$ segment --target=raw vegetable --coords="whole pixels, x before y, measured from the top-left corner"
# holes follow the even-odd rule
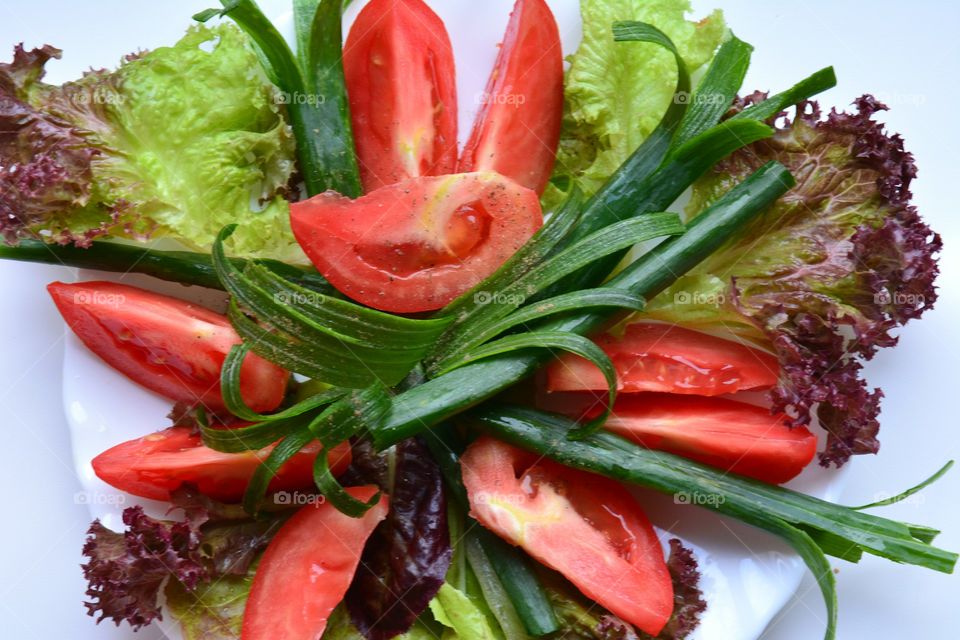
[[[50,244],[35,239],[20,239],[15,246],[0,244],[0,258],[120,273],[141,273],[164,280],[217,289],[223,288],[214,268],[211,254],[184,251],[163,251],[147,246],[105,241],[92,241],[83,248],[73,245]],[[269,259],[258,259],[259,264],[299,285],[327,295],[337,295],[336,290],[311,267],[303,267]],[[240,270],[246,265],[246,260],[239,258],[230,258],[231,262]]]
[[[582,0],[583,40],[577,51],[570,58],[570,66],[565,79],[563,128],[553,181],[567,191],[566,184],[575,183],[587,195],[594,194],[656,127],[673,100],[689,101],[689,89],[674,98],[676,67],[673,55],[651,44],[632,45],[616,42],[610,37],[610,26],[618,21],[637,20],[655,26],[673,41],[691,73],[707,63],[726,34],[726,27],[719,10],[697,22],[688,21],[685,16],[690,6],[686,0],[670,0],[654,3],[637,0]],[[561,191],[552,187],[545,196],[545,208],[549,209],[559,200]]]
[[[90,582],[86,595],[93,600],[86,603],[89,614],[98,616],[97,620],[110,619],[116,622],[126,621],[136,630],[161,616],[158,598],[163,585],[171,574],[189,590],[194,589],[206,576],[201,557],[199,536],[187,522],[168,524],[157,521],[144,514],[141,507],[135,506],[124,510],[123,521],[128,530],[122,535],[109,530],[97,520],[91,525],[82,554],[90,559],[83,566],[84,576]]]
[[[523,626],[504,591],[502,583],[484,564],[483,552],[477,553],[474,531],[486,531],[467,515],[466,490],[458,480],[458,488],[452,492],[464,494],[452,506],[448,518],[454,554],[444,585],[431,605],[431,611],[439,622],[451,628],[445,635],[450,636],[453,630],[459,636],[466,638],[506,640],[506,638],[522,638],[526,636]],[[498,538],[488,533],[494,539]]]
[[[779,364],[775,356],[745,344],[690,330],[674,325],[638,322],[629,324],[616,334],[604,334],[595,340],[611,359],[617,370],[618,389],[622,392],[639,392],[650,391],[711,396],[756,389],[769,389],[778,383]],[[549,391],[606,391],[606,381],[599,369],[578,356],[564,355],[547,368],[547,382]]]
[[[309,196],[332,188],[347,196],[358,196],[361,192],[360,171],[354,148],[354,133],[351,126],[349,104],[343,64],[342,11],[350,0],[294,0],[295,27],[298,46],[297,54],[303,75],[303,84],[308,93],[304,105],[288,106],[289,111],[304,111],[305,128],[298,137],[299,144],[308,146],[306,151],[300,151],[301,163],[317,177],[305,180]],[[318,125],[324,134],[319,136],[317,129],[309,129]]]
[[[542,224],[542,213],[535,193],[494,172],[483,172],[411,179],[384,187],[355,200],[329,192],[291,206],[291,223],[298,241],[322,274],[343,293],[357,301],[381,310],[405,313],[438,309],[480,282],[520,248]]]
[[[323,633],[331,613],[343,597],[357,568],[364,543],[387,513],[388,501],[382,494],[378,502],[360,518],[352,518],[340,512],[331,504],[318,502],[303,507],[282,526],[265,551],[255,574],[242,625],[242,637],[246,640],[301,640],[305,638],[319,638]],[[365,486],[345,489],[355,500],[370,501],[378,492],[375,486]]]
[[[88,585],[86,606],[90,615],[120,623],[125,621],[135,629],[161,618],[160,591],[165,583],[169,583],[167,593],[173,592],[181,600],[195,598],[207,601],[208,597],[219,598],[218,584],[236,584],[248,575],[256,557],[277,530],[287,514],[279,511],[257,521],[248,518],[239,507],[220,504],[200,496],[192,488],[184,487],[171,496],[173,507],[185,514],[181,521],[161,521],[146,515],[140,506],[129,507],[123,511],[124,533],[110,531],[98,520],[91,525],[83,551],[86,561],[82,566]],[[242,596],[222,594],[232,602]],[[209,624],[208,620],[198,619],[197,624]]]
[[[677,639],[686,638],[698,627],[700,615],[707,609],[708,604],[703,598],[700,582],[701,575],[698,564],[692,551],[686,547],[677,539],[670,539],[670,552],[667,563],[674,587],[675,602],[673,615],[659,637]]]
[[[442,637],[446,640],[495,640],[497,637],[483,612],[466,594],[446,582],[441,588],[437,596],[430,604],[431,611],[437,620],[449,630]]]
[[[365,308],[347,301],[335,299],[296,285],[258,264],[248,264],[242,272],[224,255],[222,241],[231,234],[232,228],[226,227],[215,244],[213,254],[214,265],[224,287],[232,296],[228,316],[239,334],[247,341],[246,347],[275,362],[281,363],[293,371],[340,387],[363,388],[375,383],[394,385],[400,382],[423,357],[449,323],[447,318],[419,320],[405,318]]]
[[[272,444],[259,450],[234,453],[218,452],[203,445],[200,435],[185,427],[173,427],[146,436],[119,444],[96,456],[91,463],[97,476],[112,486],[137,496],[157,500],[169,500],[172,493],[186,483],[193,485],[200,493],[222,502],[235,503],[240,501],[255,470],[274,448]],[[268,491],[289,491],[310,489],[314,483],[312,473],[314,458],[323,450],[319,443],[314,442],[302,449],[276,472],[268,486]],[[325,453],[333,473],[338,475],[350,464],[350,446],[345,443]]]
[[[553,169],[559,140],[563,102],[563,62],[559,32],[554,18],[545,0],[516,0],[493,70],[481,98],[481,108],[476,118],[472,132],[461,154],[458,166],[460,172],[495,171],[538,193],[542,193]]]
[[[727,173],[737,175],[694,203],[707,205],[684,231],[672,216],[657,213],[727,153],[770,136],[771,129],[757,122],[833,83],[832,72],[819,72],[775,98],[735,112],[725,123],[717,124],[745,74],[750,46],[732,37],[722,47],[693,93],[685,53],[661,30],[642,22],[615,22],[614,41],[634,41],[603,62],[603,74],[594,79],[609,90],[594,106],[621,95],[655,97],[656,91],[632,91],[609,71],[630,68],[656,43],[655,54],[672,57],[673,102],[665,102],[647,131],[638,136],[630,108],[592,115],[600,119],[580,118],[572,156],[582,165],[557,176],[546,200],[566,191],[569,211],[560,209],[550,231],[541,235],[486,283],[479,280],[500,266],[512,251],[489,260],[490,268],[434,307],[384,307],[399,312],[433,310],[458,295],[473,296],[474,304],[456,301],[434,320],[408,320],[332,298],[287,281],[270,268],[226,259],[223,242],[237,226],[225,227],[214,242],[213,266],[230,299],[230,320],[246,343],[230,345],[221,376],[224,406],[252,424],[229,432],[209,426],[201,409],[195,415],[204,441],[221,452],[247,452],[274,446],[262,465],[252,473],[244,496],[244,508],[254,514],[273,475],[317,440],[326,448],[369,435],[382,448],[489,398],[527,376],[560,348],[585,356],[602,371],[612,409],[615,397],[615,369],[606,354],[583,336],[610,326],[623,316],[608,309],[636,310],[736,235],[794,183],[783,164],[746,162]],[[929,546],[937,531],[860,514],[736,476],[727,476],[680,457],[643,450],[608,433],[595,433],[607,415],[584,425],[525,409],[486,404],[470,416],[471,424],[578,470],[486,438],[476,442],[464,461],[469,498],[484,522],[568,575],[584,592],[651,634],[680,637],[690,631],[703,603],[691,585],[690,556],[673,552],[685,584],[674,595],[653,530],[622,486],[583,471],[593,471],[664,491],[713,491],[724,497],[709,504],[718,510],[775,533],[791,544],[815,574],[829,610],[827,638],[833,638],[837,604],[827,554],[856,561],[864,551],[949,572],[957,556]],[[344,489],[334,476],[326,455],[317,455],[313,464],[313,481],[328,502],[312,505],[291,519],[268,551],[245,610],[244,638],[274,637],[280,610],[280,637],[321,636],[360,559],[360,547],[386,511],[385,500],[373,487]],[[340,0],[298,0],[294,8],[300,52],[297,60],[252,0],[223,1],[224,7],[198,16],[230,15],[254,40],[265,74],[284,92],[314,91],[324,88],[335,99],[321,108],[288,105],[307,193],[311,196],[332,187],[352,206],[360,188],[339,60]],[[524,638],[535,619],[511,591],[481,537],[468,535],[444,584],[431,570],[423,572],[431,589],[440,586],[430,608],[449,636]],[[176,563],[184,579],[173,586],[192,590],[220,569],[215,559],[229,549],[239,549],[243,565],[230,574],[240,576],[270,533],[255,528],[267,520],[243,523],[256,537],[230,529],[209,535],[194,521],[203,511],[189,510],[186,523],[130,522],[160,541],[149,549]],[[96,532],[111,556],[89,565],[93,595],[110,594],[90,607],[141,624],[155,615],[158,585],[168,578],[150,561],[139,567],[124,564],[140,547],[121,548],[106,532]],[[356,236],[340,254],[371,265],[391,282],[423,270],[425,260],[460,259],[486,234],[449,226],[430,229],[433,253],[409,246],[402,230],[371,253],[363,250],[371,216],[352,212]],[[336,385],[273,415],[249,402],[243,390],[243,367],[251,349],[285,367]],[[620,427],[639,439],[657,438],[657,443],[733,468],[755,458],[717,460],[709,439],[694,431],[665,430],[643,395],[623,403],[628,419]],[[880,232],[903,241],[905,228],[917,232],[916,245],[937,243],[908,209],[895,230],[876,224],[846,242],[880,244]],[[435,140],[428,130],[425,148],[398,123],[402,139],[390,142],[386,151],[370,159],[393,162],[390,143],[405,147],[405,168],[426,182],[422,160]],[[314,571],[322,559],[318,546],[339,542],[319,530],[332,522],[349,541],[349,560],[333,576],[322,566],[323,580]],[[776,420],[775,430],[801,441],[807,461],[813,453],[809,431],[787,431],[780,417],[770,418],[761,409],[736,408],[711,398],[694,402],[710,406],[710,415],[751,412],[751,420]],[[373,608],[391,621],[385,635],[434,623],[409,611],[395,621],[396,599],[374,597]],[[40,157],[49,149],[71,167],[84,162],[83,145],[72,144],[72,132],[52,131],[53,144],[39,143]],[[610,278],[614,265],[634,242],[649,237],[675,236]],[[434,94],[408,93],[404,105],[429,103],[416,120],[428,129],[448,114]],[[369,561],[391,584],[405,585],[418,578],[371,549]],[[535,518],[518,531],[517,520],[502,516],[552,505],[559,508],[563,530]],[[639,563],[654,580],[635,580],[621,591],[613,578],[631,578],[631,571],[610,572],[610,563],[583,562],[584,555],[634,567]],[[623,636],[633,633],[623,620],[606,618],[589,631]],[[408,522],[394,522],[379,534],[401,544],[410,538]],[[145,576],[144,591],[120,608],[112,597]],[[63,183],[40,191],[52,202],[78,193],[75,183]],[[502,510],[478,498],[478,484],[512,503]],[[910,170],[877,187],[883,197],[909,183]],[[907,265],[934,269],[929,254],[896,254]],[[682,23],[683,3],[670,0],[658,8]],[[755,296],[767,305],[769,291],[749,281],[746,296]],[[804,412],[814,401],[807,397],[777,406]],[[405,556],[419,561],[443,556],[443,548]],[[895,260],[877,260],[870,268],[888,275]],[[627,7],[627,0],[592,2],[594,8]],[[578,205],[578,183],[594,195],[585,206]],[[596,131],[611,113],[619,122],[599,136]],[[426,604],[427,594],[413,590],[414,611]],[[706,390],[717,391],[717,379],[696,380]],[[752,338],[770,339],[768,327],[753,330]],[[796,220],[796,203],[787,201],[787,220]],[[369,636],[377,625],[355,615]],[[334,233],[314,229],[314,245]],[[620,154],[615,174],[604,162]],[[750,469],[756,476],[771,472],[770,465]],[[381,485],[403,494],[403,486],[388,481]],[[496,96],[505,95],[496,78],[490,82]],[[407,0],[388,8],[426,6]],[[399,34],[422,39],[425,34],[401,29]],[[314,248],[319,264],[331,251]],[[637,602],[642,590],[659,597]],[[408,90],[395,74],[387,82]],[[823,293],[809,286],[804,300]],[[383,58],[374,51],[368,61],[377,65]],[[803,456],[791,455],[791,472]],[[727,316],[750,315],[737,307]],[[313,135],[330,125],[329,137]],[[438,468],[425,475],[439,482]],[[702,104],[700,98],[718,99],[718,104]],[[394,519],[410,511],[394,508]],[[504,59],[519,51],[505,47]]]
[[[575,638],[579,640],[681,640],[690,636],[699,624],[699,617],[707,607],[700,586],[700,574],[694,554],[677,539],[669,539],[670,552],[667,563],[674,590],[674,610],[670,620],[661,632],[655,638],[643,632],[637,633],[633,627],[580,594],[558,574],[541,570],[542,579],[547,586],[550,598],[563,624],[562,638]]]
[[[617,615],[653,635],[658,635],[672,614],[673,592],[659,541],[644,513],[630,494],[618,484],[598,476],[571,470],[551,462],[542,461],[520,450],[490,438],[482,438],[471,445],[462,458],[463,481],[467,489],[473,516],[508,542],[520,546],[538,560],[560,572],[590,598]]]
[[[89,349],[109,364],[136,382],[175,401],[202,405],[214,411],[225,409],[219,382],[220,370],[230,349],[241,342],[240,336],[233,330],[226,318],[205,308],[135,287],[115,283],[94,281],[74,284],[55,282],[48,285],[48,290],[65,321]],[[277,408],[284,396],[289,378],[288,372],[254,354],[249,354],[243,363],[240,378],[241,393],[247,404],[260,412]]]
[[[366,640],[365,636],[353,625],[345,606],[341,605],[334,610],[329,619],[328,626],[321,640]],[[436,631],[431,627],[418,621],[408,632],[395,636],[396,640],[437,640],[438,636]]]
[[[453,53],[443,21],[421,0],[373,0],[359,13],[343,48],[343,61],[361,175],[366,193],[411,178],[454,173],[457,160],[457,99]]]
[[[700,500],[701,506],[733,517],[781,537],[797,551],[816,578],[824,597],[828,616],[825,640],[835,639],[837,605],[835,579],[825,554],[856,562],[866,552],[898,562],[913,564],[951,574],[957,562],[957,554],[933,547],[931,543],[939,532],[932,528],[884,519],[761,482],[728,474],[671,454],[647,450],[610,433],[596,433],[585,439],[570,439],[569,434],[579,426],[569,419],[519,407],[491,406],[473,414],[474,424],[499,439],[552,459],[561,464],[589,471],[677,496],[710,496],[711,500]]]
[[[790,175],[780,165],[770,164],[755,173],[691,222],[684,234],[663,242],[606,283],[606,287],[625,290],[641,296],[651,296],[670,285],[678,274],[683,273],[725,242],[741,227],[787,190],[792,183]],[[409,390],[393,398],[391,411],[385,423],[371,426],[371,434],[376,446],[384,448],[483,401],[529,376],[551,355],[533,351],[507,354],[461,367]],[[596,332],[609,322],[608,313],[581,311],[545,325],[552,329],[584,334]]]
[[[787,416],[771,413],[765,408],[722,398],[689,397],[670,394],[625,394],[620,396],[605,424],[605,428],[647,448],[669,452],[728,471],[776,484],[784,483],[798,475],[815,457],[817,445],[817,437],[803,426],[791,427]]]
[[[128,56],[117,71],[94,71],[75,81],[57,87],[40,83],[45,62],[61,53],[51,46],[27,52],[18,47],[13,63],[0,66],[0,137],[0,213],[0,231],[10,241],[23,236],[86,246],[95,237],[112,235],[141,239],[147,236],[169,236],[191,247],[208,251],[219,229],[231,222],[241,225],[230,246],[236,256],[262,256],[299,263],[305,261],[289,230],[286,193],[294,168],[294,142],[274,89],[263,74],[247,38],[232,26],[194,27],[174,46]]]
[[[857,100],[855,113],[832,112],[823,119],[815,102],[801,105],[794,120],[782,122],[773,138],[733,154],[696,184],[690,210],[693,214],[767,160],[782,161],[798,178],[797,186],[731,242],[649,304],[648,317],[698,326],[726,326],[771,346],[782,364],[783,382],[771,393],[775,409],[793,414],[799,424],[807,424],[815,414],[831,435],[820,463],[841,465],[852,455],[876,452],[880,390],[870,390],[860,375],[861,363],[897,341],[892,331],[932,306],[937,297],[933,284],[938,271],[935,255],[942,245],[939,237],[922,221],[911,203],[910,185],[917,168],[899,136],[888,134],[873,116],[885,107],[868,95]],[[762,96],[753,96],[736,109],[755,103]]]
[[[447,519],[447,499],[440,470],[421,441],[415,438],[400,443],[390,454],[386,477],[378,480],[382,488],[390,497],[390,511],[372,535],[363,553],[360,566],[345,598],[353,623],[368,640],[386,640],[409,630],[443,585],[452,555]]]
[[[224,576],[208,583],[201,583],[192,591],[187,591],[177,580],[170,580],[164,590],[165,606],[179,626],[184,640],[236,640],[240,637],[243,613],[253,576],[252,571],[248,576]]]
[[[468,526],[467,536],[475,538],[477,543],[472,549],[474,557],[481,555],[485,556],[485,562],[494,572],[503,592],[526,631],[532,636],[544,636],[558,631],[560,626],[547,595],[535,574],[532,561],[522,553],[481,527]],[[456,507],[463,511],[465,521],[470,517],[466,515],[469,504],[466,489],[463,484],[459,459],[465,448],[463,441],[457,432],[449,425],[440,425],[424,435],[424,439],[441,470]]]
[[[205,22],[216,16],[228,16],[252,39],[264,71],[270,80],[281,92],[279,101],[285,103],[292,127],[297,139],[297,154],[306,192],[311,196],[331,189],[350,196],[359,195],[359,176],[347,109],[340,48],[342,0],[324,0],[303,5],[297,8],[295,17],[296,39],[302,48],[297,59],[285,40],[253,0],[221,0],[222,9],[208,9],[193,16],[196,21]]]

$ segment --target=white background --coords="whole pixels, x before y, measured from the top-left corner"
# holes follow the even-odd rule
[[[697,16],[720,5],[737,35],[757,46],[746,87],[780,89],[819,67],[834,64],[841,82],[822,97],[822,104],[844,106],[861,93],[874,92],[893,107],[883,118],[905,137],[920,166],[920,178],[914,183],[915,203],[944,238],[947,250],[942,258],[941,297],[935,310],[903,331],[900,348],[881,353],[868,368],[869,382],[885,390],[881,455],[856,461],[849,477],[848,503],[858,504],[909,486],[950,458],[960,458],[955,402],[958,392],[960,301],[960,225],[954,204],[960,179],[957,169],[960,46],[956,31],[960,16],[960,5],[950,2],[862,2],[827,0],[788,3],[735,0],[695,1]],[[42,287],[49,281],[71,277],[66,271],[49,267],[0,263],[0,423],[6,444],[0,483],[8,504],[0,529],[0,636],[25,639],[130,637],[128,631],[93,625],[81,607],[84,586],[78,567],[84,531],[89,523],[87,507],[75,497],[78,490],[61,404],[62,325]],[[185,0],[154,2],[40,0],[0,4],[0,59],[8,60],[12,44],[23,40],[29,46],[51,43],[65,50],[64,60],[50,65],[50,81],[61,82],[89,67],[113,66],[123,53],[175,42],[192,13],[216,2]],[[839,638],[953,638],[960,623],[960,579],[867,557],[858,566],[837,562],[841,610]],[[943,528],[940,546],[960,550],[960,516],[956,507],[960,471],[955,472],[919,497],[885,510],[884,515]],[[764,636],[764,640],[807,640],[822,636],[824,613],[817,588],[809,580]],[[455,48],[488,47],[499,38],[498,28],[474,29],[466,11],[463,23],[450,26]],[[505,24],[509,1],[433,0],[433,5],[458,5],[501,15]],[[461,97],[481,91],[488,69],[459,69]],[[551,1],[562,24],[577,11],[575,0]],[[565,33],[565,43],[577,34]],[[153,640],[153,633],[136,637]]]

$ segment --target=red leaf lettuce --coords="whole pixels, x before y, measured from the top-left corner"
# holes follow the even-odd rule
[[[251,520],[238,505],[225,505],[205,498],[188,487],[180,490],[173,496],[173,507],[182,509],[185,515],[182,521],[159,520],[145,514],[139,504],[123,511],[124,533],[114,532],[97,520],[92,523],[82,552],[88,561],[81,566],[88,583],[87,595],[91,600],[85,604],[89,614],[99,621],[111,618],[117,625],[125,621],[135,629],[161,618],[160,593],[167,581],[176,581],[182,600],[189,594],[223,576],[240,579],[247,577],[252,563],[282,523],[284,513],[260,520]]]
[[[774,411],[786,411],[799,424],[808,424],[815,414],[830,436],[819,462],[840,466],[853,455],[877,452],[881,390],[870,390],[860,375],[862,367],[880,348],[896,345],[894,330],[933,305],[940,238],[922,221],[911,202],[910,184],[917,174],[913,156],[905,150],[900,136],[888,134],[874,116],[886,107],[870,96],[862,96],[851,113],[832,111],[824,118],[815,102],[800,104],[792,122],[782,113],[776,119],[776,134],[729,156],[696,184],[689,211],[698,212],[767,161],[778,160],[789,168],[798,184],[737,238],[651,302],[648,317],[694,326],[727,329],[769,347],[781,360],[781,383],[770,393]],[[761,93],[739,101],[734,112],[763,98]]]

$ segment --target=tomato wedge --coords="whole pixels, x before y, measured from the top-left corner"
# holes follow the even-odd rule
[[[544,189],[552,171],[559,142],[563,105],[563,63],[560,36],[554,16],[544,0],[518,0],[515,5],[493,70],[482,98],[482,104],[469,139],[461,155],[458,170],[462,172],[485,170],[496,171],[541,194]]]
[[[199,492],[222,502],[237,502],[241,500],[248,483],[255,470],[273,449],[272,445],[261,450],[238,453],[222,453],[206,447],[199,436],[186,427],[172,427],[161,431],[116,445],[95,457],[92,462],[93,470],[99,478],[116,488],[140,497],[158,500],[169,500],[171,493],[185,483],[195,484]],[[279,470],[268,486],[268,491],[289,491],[308,488],[313,485],[312,467],[314,459],[322,449],[318,441],[302,449]],[[327,455],[333,473],[341,473],[351,462],[350,444],[344,443],[330,450]]]
[[[387,515],[387,496],[381,496],[380,501],[360,518],[353,518],[338,511],[329,503],[313,504],[304,507],[286,522],[271,541],[258,565],[244,613],[241,637],[245,640],[318,640],[324,631],[331,612],[343,598],[359,563],[364,544],[380,521]],[[354,498],[367,501],[377,493],[376,487],[364,486],[345,489]]]
[[[712,396],[752,389],[767,389],[777,384],[780,370],[777,358],[769,353],[739,343],[674,325],[640,322],[627,325],[622,338],[606,334],[595,340],[609,356],[617,369],[619,390],[625,392],[649,391]],[[597,367],[582,357],[564,355],[547,368],[547,386],[550,391],[607,391],[605,378]]]
[[[370,307],[393,312],[415,312],[439,309],[489,275],[524,244],[542,224],[542,215],[537,194],[492,171],[412,179],[382,188],[354,200],[329,191],[291,206],[291,225],[296,238],[318,270],[344,294]]]
[[[735,473],[775,484],[787,482],[798,475],[814,458],[817,447],[817,437],[805,427],[790,427],[784,414],[771,414],[767,409],[723,398],[690,397],[667,394],[631,394],[620,396],[606,422],[606,428],[646,447],[669,452]]]
[[[483,437],[472,444],[462,458],[462,475],[468,494],[472,515],[482,524],[510,543],[521,547],[540,562],[560,572],[586,595],[616,615],[654,636],[658,635],[671,616],[674,604],[672,583],[657,536],[639,505],[623,486],[600,476],[564,467],[488,437]]]
[[[201,403],[210,410],[217,411],[225,408],[221,394],[220,371],[224,360],[231,347],[242,342],[226,317],[199,306],[135,287],[110,282],[95,281],[73,284],[53,282],[47,288],[65,321],[87,347],[110,365],[137,383],[170,399],[191,404]],[[283,399],[289,378],[289,372],[251,353],[243,363],[240,376],[241,396],[254,411],[268,411],[276,408]]]
[[[363,185],[367,192],[412,177],[451,173],[455,171],[457,156],[457,105],[455,68],[452,48],[443,21],[422,0],[371,0],[358,15],[344,46],[343,62],[355,141]]]

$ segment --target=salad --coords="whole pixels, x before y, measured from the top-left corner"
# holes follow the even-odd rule
[[[708,606],[696,553],[677,539],[660,540],[632,487],[714,498],[696,504],[780,537],[802,557],[823,592],[828,614],[825,638],[836,636],[836,580],[826,556],[857,562],[863,553],[950,573],[958,556],[933,545],[937,530],[872,514],[903,496],[860,507],[840,506],[781,487],[813,463],[832,468],[878,450],[880,392],[862,379],[862,363],[896,342],[895,330],[933,305],[940,241],[911,204],[914,156],[874,118],[886,106],[867,94],[846,110],[824,110],[812,98],[835,84],[833,68],[820,69],[771,95],[742,87],[753,49],[733,34],[719,12],[691,23],[684,0],[580,0],[584,40],[564,64],[556,21],[544,0],[517,0],[466,145],[458,148],[456,67],[445,25],[423,0],[369,0],[343,35],[343,0],[294,0],[295,43],[289,45],[252,0],[223,0],[222,7],[201,12],[181,40],[62,85],[43,83],[44,67],[60,50],[17,46],[0,78],[0,257],[153,277],[223,292],[224,306],[215,310],[138,287],[100,280],[48,285],[54,305],[83,345],[133,382],[170,400],[170,426],[107,449],[91,461],[98,478],[135,497],[169,503],[166,517],[152,517],[138,504],[124,510],[122,532],[93,522],[83,551],[89,615],[138,629],[166,615],[178,621],[186,638],[380,639],[687,638]],[[949,462],[923,482],[902,495],[917,492],[949,470]]]

